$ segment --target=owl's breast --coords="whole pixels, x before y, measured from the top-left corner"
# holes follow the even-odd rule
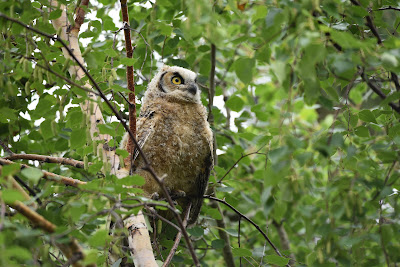
[[[188,108],[175,107],[175,108],[161,111],[160,118],[154,130],[151,140],[147,141],[144,147],[144,152],[148,157],[154,169],[159,176],[165,176],[164,181],[167,187],[173,190],[181,190],[189,193],[194,191],[199,174],[204,171],[206,159],[210,154],[210,134],[212,135],[205,117],[200,113],[195,110]]]

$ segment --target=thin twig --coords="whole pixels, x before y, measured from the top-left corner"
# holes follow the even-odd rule
[[[16,181],[20,184],[29,192],[30,196],[34,197],[39,205],[42,205],[42,203],[40,199],[38,198],[36,198],[36,192],[23,181],[19,176],[15,175],[13,176],[15,180]]]
[[[12,155],[15,153],[12,151],[11,150],[0,138],[0,144],[6,152],[7,152],[11,155]]]
[[[259,152],[265,145],[263,146],[257,150],[257,151],[246,154],[243,155],[243,153],[241,156],[230,168],[217,182],[217,183],[221,183],[223,180],[233,169],[242,159],[251,155],[258,154],[262,155],[266,155],[265,153],[261,153]]]
[[[238,246],[240,249],[241,245],[240,239],[241,235],[241,217],[239,217],[238,226]],[[239,263],[240,267],[242,266],[242,257],[239,257]]]
[[[204,198],[207,198],[222,203],[227,206],[231,209],[237,214],[252,224],[263,236],[270,245],[273,248],[277,255],[283,257],[279,250],[278,249],[272,242],[260,227],[249,218],[240,212],[235,208],[224,200],[214,197],[207,195],[205,195]]]
[[[389,5],[388,7],[385,7],[374,10],[375,11],[390,10],[400,11],[400,8],[394,7],[393,7]]]
[[[370,29],[373,34],[377,39],[377,43],[380,44],[382,43],[382,40],[374,24],[373,25],[372,17],[369,15],[368,15],[364,18],[366,18],[366,24]],[[354,5],[362,7],[362,6],[358,0],[351,0],[351,1]]]
[[[387,96],[369,79],[367,77],[363,69],[362,68],[361,77],[365,83],[366,82],[369,87],[382,99],[385,100]],[[400,114],[400,107],[396,106],[394,103],[390,102],[387,104],[394,110],[398,113]]]

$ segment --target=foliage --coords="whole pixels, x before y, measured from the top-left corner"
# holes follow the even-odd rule
[[[399,158],[400,130],[399,115],[388,103],[399,106],[400,87],[396,73],[400,72],[399,9],[386,7],[399,5],[397,1],[343,1],[337,0],[315,1],[250,1],[240,4],[236,1],[131,1],[128,5],[135,44],[134,60],[125,59],[123,33],[114,33],[122,24],[116,15],[120,8],[114,1],[103,0],[91,3],[86,16],[87,28],[80,33],[81,46],[88,69],[104,92],[117,104],[125,104],[119,93],[126,94],[125,66],[132,63],[136,71],[136,91],[140,99],[149,80],[160,62],[187,67],[199,73],[199,81],[207,87],[212,64],[210,44],[216,45],[216,95],[212,109],[218,156],[218,163],[211,178],[209,187],[216,190],[216,197],[225,200],[256,223],[285,255],[295,257],[298,265],[357,265],[380,266],[399,263]],[[87,119],[77,105],[87,97],[85,92],[54,75],[52,71],[70,79],[67,68],[75,63],[65,59],[58,44],[2,18],[0,49],[2,59],[0,63],[0,139],[6,142],[14,153],[31,153],[66,157],[94,163],[83,170],[52,163],[28,163],[44,170],[88,182],[82,189],[68,187],[44,180],[36,170],[22,171],[12,165],[2,167],[2,199],[8,201],[20,198],[17,191],[3,190],[6,176],[16,175],[32,188],[41,202],[37,211],[57,226],[56,233],[51,235],[31,227],[27,219],[9,209],[0,217],[0,262],[4,267],[12,264],[39,265],[39,261],[56,263],[57,252],[52,235],[61,243],[69,236],[75,237],[88,255],[84,260],[102,265],[106,262],[110,247],[117,249],[108,233],[111,210],[123,216],[139,210],[122,210],[114,206],[118,193],[124,201],[132,189],[124,188],[124,184],[141,184],[140,179],[135,177],[120,180],[102,171],[103,162],[96,152],[97,144],[89,138]],[[189,229],[198,256],[204,266],[225,266],[222,252],[225,242],[219,235],[215,220],[224,218],[236,263],[241,259],[244,265],[286,264],[287,260],[277,256],[257,229],[222,204],[222,214],[206,199],[199,224]],[[0,11],[48,34],[57,34],[49,22],[62,14],[56,9],[48,11],[46,1],[2,1]],[[120,143],[124,130],[107,107],[102,105],[106,122],[100,131],[114,136],[115,144]],[[157,237],[164,260],[172,245],[176,230],[163,224],[163,234]],[[177,265],[191,264],[191,258],[182,241],[172,261]],[[67,4],[72,17],[76,2],[63,0]],[[380,98],[373,87],[386,96],[385,100]],[[207,93],[203,93],[203,103],[208,104]],[[287,241],[278,229],[287,232]],[[135,200],[125,200],[129,204],[137,204]]]

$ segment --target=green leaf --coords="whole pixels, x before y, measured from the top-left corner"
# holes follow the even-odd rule
[[[2,166],[0,174],[1,174],[1,177],[5,177],[9,175],[13,175],[19,172],[21,168],[21,165],[17,163],[15,164],[6,165]]]
[[[115,129],[112,125],[108,124],[100,124],[99,123],[98,128],[101,134],[107,134],[113,136],[116,134],[116,130]]]
[[[116,154],[119,155],[120,155],[124,158],[128,157],[129,156],[129,152],[123,149],[116,149]]]
[[[363,110],[358,113],[359,120],[360,118],[363,121],[368,122],[377,123],[376,119],[373,113],[369,110]]]
[[[237,112],[241,111],[244,105],[244,102],[240,97],[236,96],[231,96],[226,103],[226,106],[232,110],[233,111]]]
[[[192,236],[199,237],[203,236],[204,234],[204,229],[200,227],[197,226],[187,229],[188,233],[192,235]]]
[[[221,239],[217,239],[213,240],[211,244],[212,248],[216,249],[220,249],[224,247],[225,245],[225,241]]]
[[[136,59],[134,58],[121,58],[120,61],[121,64],[128,66],[132,66],[136,63]]]
[[[255,7],[256,11],[256,12],[253,16],[252,18],[253,24],[256,20],[261,19],[262,19],[266,17],[268,13],[268,9],[267,6],[261,5],[259,5]]]
[[[145,179],[142,177],[138,175],[134,175],[132,176],[127,176],[123,178],[119,179],[117,179],[116,184],[120,185],[129,186],[141,186],[145,184]]]
[[[88,241],[91,246],[94,247],[104,247],[110,238],[108,231],[109,230],[101,229],[96,232],[90,237]]]
[[[0,123],[8,123],[10,119],[11,122],[12,121],[16,120],[16,114],[15,116],[16,111],[7,107],[4,106],[0,108]]]
[[[72,132],[70,138],[70,145],[71,149],[75,149],[84,147],[86,144],[86,131],[87,129],[83,128],[85,129],[77,129],[73,131]]]
[[[250,250],[243,248],[233,248],[232,251],[233,255],[239,257],[250,257],[252,256],[252,252]]]
[[[42,171],[36,168],[30,167],[28,168],[24,168],[21,172],[22,175],[31,181],[36,184],[44,175]]]
[[[354,37],[353,35],[348,32],[335,31],[331,31],[331,38],[343,48],[346,49],[356,48],[365,47],[365,44],[359,40]]]
[[[13,203],[16,201],[23,201],[25,200],[22,194],[18,190],[14,189],[8,189],[6,190],[2,190],[0,196],[2,200],[6,203],[12,204]]]
[[[60,17],[61,17],[62,13],[62,10],[61,9],[57,9],[53,11],[52,11],[49,16],[49,19],[52,20],[56,19]]]
[[[279,255],[267,255],[266,257],[265,255],[265,260],[270,264],[281,266],[287,265],[290,259],[278,256]]]
[[[239,58],[235,63],[234,67],[235,69],[236,74],[239,78],[244,84],[248,84],[252,81],[253,77],[252,71],[255,64],[255,60],[254,59],[246,58]]]
[[[368,137],[370,136],[368,128],[367,128],[364,126],[360,126],[356,128],[355,127],[354,131],[357,136],[362,137]]]
[[[107,56],[111,57],[115,57],[119,54],[113,49],[109,48],[110,49],[106,49],[104,52]]]

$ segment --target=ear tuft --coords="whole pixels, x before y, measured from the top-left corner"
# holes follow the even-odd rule
[[[160,72],[163,71],[165,71],[169,69],[171,67],[165,64],[160,68]]]

